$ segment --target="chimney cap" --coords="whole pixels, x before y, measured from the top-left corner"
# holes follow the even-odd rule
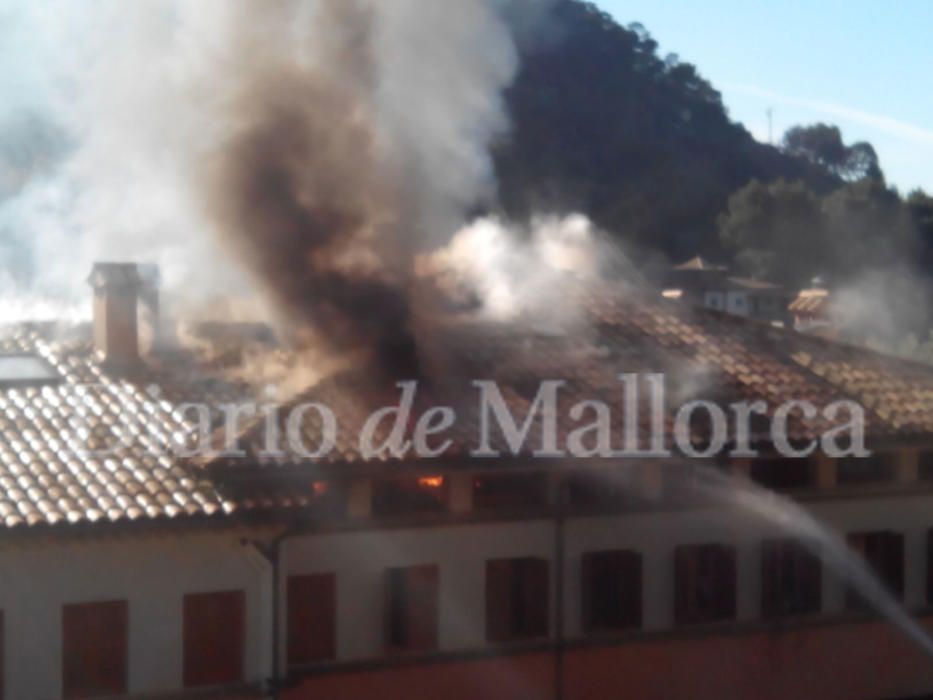
[[[96,291],[132,291],[137,290],[141,282],[139,273],[136,263],[99,262],[94,264],[88,280],[92,288]]]

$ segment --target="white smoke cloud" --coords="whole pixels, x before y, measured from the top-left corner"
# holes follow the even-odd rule
[[[581,287],[592,283],[609,271],[617,273],[619,282],[632,281],[631,271],[618,248],[610,244],[584,215],[575,214],[564,217],[542,217],[534,220],[527,226],[509,224],[495,217],[482,218],[465,227],[455,235],[447,246],[423,258],[419,266],[422,275],[438,277],[442,286],[464,286],[478,297],[482,313],[491,320],[504,321],[526,316],[541,321],[561,323],[570,322],[579,314],[574,302]]]
[[[9,42],[0,41],[0,97],[57,125],[71,147],[56,168],[30,175],[0,206],[0,293],[9,299],[16,294],[84,304],[84,279],[94,259],[130,259],[160,263],[166,285],[195,298],[234,293],[248,278],[218,241],[217,222],[205,208],[202,178],[205,165],[222,153],[232,134],[244,126],[235,101],[243,95],[242,68],[256,64],[274,69],[287,65],[295,71],[349,82],[371,117],[385,172],[391,173],[415,247],[442,243],[463,225],[468,209],[495,200],[495,180],[488,147],[509,129],[502,93],[518,72],[518,54],[507,18],[542,16],[552,0],[450,0],[443,2],[360,0],[354,4],[370,19],[371,38],[352,34],[360,27],[347,23],[339,37],[321,23],[322,11],[344,12],[354,0],[293,0],[272,4],[255,0],[233,3],[222,0],[96,0],[80,3],[45,0],[27,4],[0,0]],[[361,52],[372,52],[372,75],[360,69]],[[10,78],[28,64],[17,81]]]

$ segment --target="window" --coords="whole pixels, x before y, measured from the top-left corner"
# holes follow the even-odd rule
[[[183,603],[183,678],[185,687],[239,683],[243,678],[244,654],[245,594],[241,591],[226,591],[185,595]]]
[[[498,474],[478,476],[473,480],[473,498],[474,508],[484,510],[541,506],[547,503],[547,483],[545,474]]]
[[[675,620],[677,624],[696,624],[731,619],[735,616],[736,600],[735,548],[714,544],[677,547],[675,551]]]
[[[125,694],[127,690],[127,664],[128,606],[126,601],[64,605],[62,611],[62,671],[63,697],[68,698],[87,698]]]
[[[585,553],[582,560],[583,626],[587,633],[641,627],[641,595],[642,559],[640,554],[630,551],[602,551]]]
[[[798,542],[793,540],[766,540],[762,546],[762,616],[771,619],[789,615],[799,615],[818,612],[821,606],[822,580],[820,560]]]
[[[895,472],[893,455],[875,453],[871,456],[863,458],[849,457],[838,460],[837,465],[837,482],[842,485],[851,485],[886,482],[893,480]]]
[[[59,382],[61,377],[49,363],[38,355],[32,354],[20,353],[16,354],[0,354],[0,387],[32,386],[52,384]]]
[[[618,510],[636,500],[635,495],[642,474],[641,467],[626,466],[621,469],[607,467],[605,472],[580,471],[572,474],[567,478],[567,488],[568,500],[571,507],[583,509],[608,510]],[[644,468],[658,468],[655,464]],[[623,484],[628,485],[627,489]]]
[[[386,574],[386,605],[387,645],[391,650],[404,651],[425,651],[438,648],[438,618],[439,572],[437,565],[426,565],[413,567],[389,569]]]
[[[495,642],[542,637],[548,635],[548,564],[546,560],[535,558],[494,559],[486,562],[486,632],[488,641]]]
[[[768,488],[779,491],[805,488],[811,485],[811,473],[809,459],[781,458],[763,458],[754,460],[751,465],[751,478],[756,482]]]
[[[381,480],[374,483],[373,508],[377,515],[386,516],[423,513],[442,512],[446,510],[448,499],[448,480],[441,476],[419,477]]]
[[[344,486],[331,481],[312,481],[308,487],[308,491],[311,498],[307,508],[313,515],[322,516],[342,516],[346,514],[347,508],[347,494]]]
[[[312,575],[290,576],[287,581],[287,657],[289,666],[298,666],[335,658],[336,596],[336,582],[334,574],[316,574]]]
[[[904,589],[904,536],[898,533],[883,531],[874,532],[852,533],[848,535],[847,540],[851,548],[862,555],[869,567],[895,597],[902,598]],[[854,589],[850,588],[847,592],[847,605],[853,609],[863,609],[869,606]]]

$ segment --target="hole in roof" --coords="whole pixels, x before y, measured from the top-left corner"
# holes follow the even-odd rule
[[[41,385],[60,382],[61,377],[58,373],[46,360],[35,354],[19,353],[17,354],[0,354],[0,387]]]

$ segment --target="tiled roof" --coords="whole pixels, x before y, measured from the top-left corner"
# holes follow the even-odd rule
[[[795,299],[789,304],[789,310],[793,313],[799,315],[817,315],[825,313],[828,309],[830,298],[827,290],[819,289],[802,290]]]
[[[713,271],[722,272],[727,270],[726,266],[715,265],[700,256],[697,256],[675,267],[674,269],[679,270]]]
[[[448,320],[434,335],[440,339],[430,355],[433,383],[420,385],[414,415],[434,405],[452,405],[458,412],[449,457],[462,458],[477,445],[479,403],[471,379],[496,379],[513,416],[526,414],[542,379],[566,380],[559,408],[562,416],[577,400],[598,399],[621,411],[622,389],[618,374],[660,372],[667,376],[668,405],[673,409],[689,399],[704,398],[725,406],[737,400],[765,400],[772,410],[788,400],[808,400],[818,407],[843,398],[861,402],[868,411],[867,434],[874,439],[933,439],[933,368],[722,313],[658,300],[635,300],[625,293],[588,296],[580,304],[581,325],[568,332]],[[195,432],[181,404],[195,401],[210,405],[252,397],[249,388],[212,372],[201,362],[176,351],[146,360],[132,376],[117,376],[101,365],[83,333],[33,325],[0,333],[0,353],[37,355],[60,375],[58,382],[0,384],[0,525],[10,527],[215,517],[276,506],[304,507],[315,499],[312,480],[294,472],[302,487],[279,489],[232,480],[222,459],[189,461],[160,448],[160,443],[192,441]],[[314,401],[330,407],[339,422],[337,446],[324,462],[345,464],[365,462],[357,440],[364,421],[377,409],[398,401],[398,389],[390,383],[375,383],[371,375],[358,370],[335,375],[298,394],[292,404]],[[261,459],[263,433],[258,422],[244,429],[239,446],[250,456],[239,466],[311,466],[302,455],[286,453],[274,459]],[[828,427],[824,419],[792,414],[789,427],[791,439],[810,439]],[[312,449],[320,435],[319,414],[310,410],[298,426]],[[526,444],[540,445],[536,424]],[[702,440],[705,426],[696,425],[693,436]],[[641,411],[642,429],[648,424],[648,411]],[[671,428],[671,414],[665,416],[665,432]],[[148,392],[153,385],[160,388],[156,398]],[[113,448],[107,455],[92,451]]]
[[[727,281],[740,288],[761,291],[781,291],[782,288],[776,284],[761,280],[739,277],[729,277]]]
[[[470,323],[446,325],[440,334],[444,346],[433,351],[445,360],[431,375],[445,375],[444,381],[421,385],[413,414],[416,418],[429,406],[449,405],[457,410],[457,423],[444,435],[454,440],[445,457],[464,456],[477,447],[479,400],[470,379],[495,379],[515,418],[525,417],[542,379],[567,380],[558,409],[563,417],[575,402],[597,398],[622,413],[621,373],[664,373],[670,410],[664,418],[669,432],[676,408],[693,399],[711,400],[727,411],[733,401],[765,401],[770,415],[787,401],[808,401],[819,409],[841,399],[855,400],[866,408],[868,438],[933,438],[933,368],[714,311],[660,301],[629,301],[615,295],[588,298],[584,306],[586,319],[576,333],[560,334]],[[328,379],[297,397],[293,404],[316,402],[332,408],[338,420],[337,445],[321,462],[355,463],[367,461],[357,441],[366,418],[381,407],[398,402],[399,391],[388,384],[377,389],[362,373],[345,373]],[[240,445],[248,452],[250,464],[294,466],[308,460],[287,450],[273,458],[262,457],[265,433],[259,422],[243,433]],[[792,440],[812,440],[836,424],[819,415],[808,419],[796,410],[790,413],[787,436]],[[312,411],[300,426],[309,446],[319,445],[322,427],[319,414]],[[647,428],[647,389],[642,388],[640,421]],[[752,438],[766,439],[770,425],[767,419],[753,431]],[[541,441],[533,431],[525,444],[534,449]],[[694,439],[704,438],[702,426],[695,426]],[[508,453],[504,443],[494,447]],[[562,445],[567,435],[557,433]]]
[[[188,467],[159,448],[158,442],[187,439],[193,431],[176,410],[175,401],[192,394],[218,401],[231,396],[238,388],[200,375],[187,375],[177,362],[169,362],[171,370],[146,365],[131,379],[112,376],[102,368],[88,342],[77,337],[55,340],[59,331],[50,325],[10,328],[0,339],[0,353],[39,356],[55,370],[60,379],[36,386],[0,385],[0,525],[8,527],[78,523],[115,522],[217,515],[234,510],[236,504],[224,501],[204,474]],[[155,397],[148,392],[155,384],[161,392]]]

